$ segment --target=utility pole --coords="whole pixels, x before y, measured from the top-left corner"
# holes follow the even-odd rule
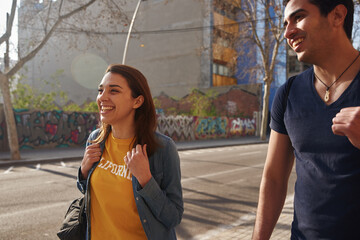
[[[127,36],[127,37],[124,50],[122,64],[125,64],[126,55],[127,53],[128,45],[130,38],[131,33],[134,22],[139,8],[142,1],[146,1],[144,0],[139,0],[135,9],[131,22]]]

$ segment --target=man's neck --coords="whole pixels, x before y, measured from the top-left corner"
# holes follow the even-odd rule
[[[352,66],[349,65],[355,60],[359,53],[356,49],[351,46],[351,47],[338,48],[333,51],[317,61],[314,65],[314,70],[316,75],[320,77],[328,86],[337,79],[340,75],[344,73],[344,77],[347,76],[351,76],[355,74],[359,71],[359,64],[357,64],[360,60],[358,59],[354,62]],[[347,68],[350,66],[348,70]]]

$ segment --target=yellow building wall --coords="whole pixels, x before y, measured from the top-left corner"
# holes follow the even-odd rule
[[[213,12],[214,25],[215,27],[228,33],[235,34],[239,32],[239,27],[237,22],[226,17],[216,12]]]
[[[213,86],[219,86],[232,85],[236,85],[237,83],[236,79],[234,78],[229,77],[225,76],[217,75],[218,74],[213,74]]]
[[[224,47],[218,44],[213,43],[212,45],[213,51],[213,59],[218,60],[229,63],[233,64],[232,65],[236,63],[237,53],[234,49]]]

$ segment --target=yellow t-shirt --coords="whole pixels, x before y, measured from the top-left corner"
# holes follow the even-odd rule
[[[131,148],[132,139],[115,139],[111,133],[107,139],[105,144],[105,148],[100,162],[94,171],[90,179],[91,209],[91,238],[95,240],[111,239],[126,240],[139,240],[147,239],[141,223],[134,199],[131,177],[131,175],[124,162],[124,157]]]

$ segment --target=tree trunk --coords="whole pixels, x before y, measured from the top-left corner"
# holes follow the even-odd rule
[[[12,105],[10,93],[9,82],[5,74],[0,74],[0,85],[3,97],[4,105],[4,111],[7,129],[8,139],[10,149],[11,159],[13,160],[17,160],[21,159],[19,148],[18,136],[17,132],[15,119],[13,110]]]
[[[262,117],[260,135],[260,139],[262,140],[266,140],[267,128],[268,121],[269,103],[270,89],[270,85],[269,81],[264,81],[264,93],[263,100]]]

